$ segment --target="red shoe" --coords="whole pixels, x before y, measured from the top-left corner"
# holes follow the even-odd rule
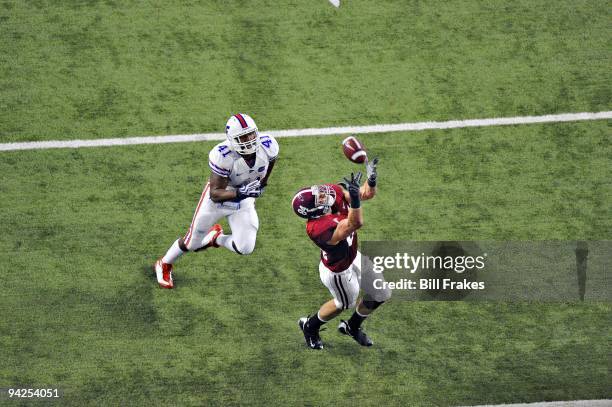
[[[220,246],[216,242],[217,238],[224,232],[220,224],[214,224],[209,230],[207,234],[202,241],[203,245],[199,250],[204,250],[210,247],[218,248]]]
[[[173,268],[172,264],[163,263],[161,258],[155,263],[154,267],[156,274],[158,283],[161,288],[171,289],[174,287],[173,282],[172,274]]]

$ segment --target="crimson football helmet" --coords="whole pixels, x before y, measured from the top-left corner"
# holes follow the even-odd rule
[[[256,152],[259,141],[259,134],[258,129],[253,119],[247,114],[238,113],[229,118],[226,124],[226,136],[233,150],[242,155],[248,155]]]
[[[331,186],[327,185],[313,185],[315,186],[303,188],[297,192],[292,201],[293,211],[299,216],[303,218],[310,219],[316,218],[331,213],[331,209],[335,202],[336,198],[336,192]]]

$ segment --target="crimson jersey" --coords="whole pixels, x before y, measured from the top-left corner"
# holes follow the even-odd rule
[[[335,190],[336,195],[336,199],[332,207],[332,213],[315,219],[308,220],[306,227],[307,233],[310,238],[321,250],[321,260],[325,266],[333,272],[341,272],[349,268],[357,254],[358,241],[356,232],[354,232],[345,239],[335,245],[331,245],[327,243],[332,237],[338,223],[348,217],[349,204],[345,199],[343,190],[340,186],[331,184],[326,184]]]

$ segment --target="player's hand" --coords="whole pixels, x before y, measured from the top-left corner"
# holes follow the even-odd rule
[[[260,184],[260,180],[255,180],[243,186],[238,189],[237,198],[241,200],[248,197],[252,197],[257,198],[263,193],[263,189]]]
[[[355,190],[359,191],[361,178],[362,178],[362,174],[363,173],[359,172],[357,174],[351,173],[350,176],[350,180],[349,177],[345,177],[342,179],[344,180],[339,183],[345,190],[349,191],[350,194],[351,190]]]
[[[379,161],[377,157],[372,160],[373,161],[368,161],[366,157],[366,167],[367,181],[369,186],[371,187],[375,187],[377,182],[377,165]]]
[[[340,183],[349,193],[351,200],[350,205],[351,203],[351,208],[360,208],[360,186],[362,175],[361,171],[356,174],[350,173],[350,179],[346,176]]]

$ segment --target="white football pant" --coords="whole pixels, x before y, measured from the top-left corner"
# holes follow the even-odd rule
[[[355,307],[359,293],[361,280],[361,253],[359,252],[351,265],[345,270],[341,272],[333,272],[329,269],[320,261],[319,268],[320,278],[323,283],[329,290],[333,297],[335,305],[339,309],[346,309]]]
[[[255,245],[259,222],[257,213],[255,209],[255,198],[247,198],[239,202],[231,202],[215,203],[210,198],[209,184],[207,183],[199,201],[190,226],[183,240],[185,245],[189,251],[195,251],[204,245],[203,240],[208,233],[209,229],[223,217],[227,217],[232,233],[231,235],[220,235],[217,240],[217,245],[225,247],[229,250],[245,255],[253,252]],[[162,260],[166,263],[173,264],[184,252],[178,250],[178,240],[169,250]]]
[[[355,307],[358,296],[361,288],[364,292],[364,300],[383,302],[388,300],[391,296],[391,290],[386,287],[383,289],[376,289],[374,284],[374,279],[380,279],[384,281],[383,273],[378,274],[370,272],[362,276],[361,261],[372,263],[368,257],[362,257],[361,253],[358,251],[355,259],[348,269],[341,272],[333,272],[326,267],[321,261],[319,265],[320,278],[323,283],[329,290],[333,297],[335,305],[339,309],[346,309]],[[366,270],[372,270],[372,264],[366,264]]]

